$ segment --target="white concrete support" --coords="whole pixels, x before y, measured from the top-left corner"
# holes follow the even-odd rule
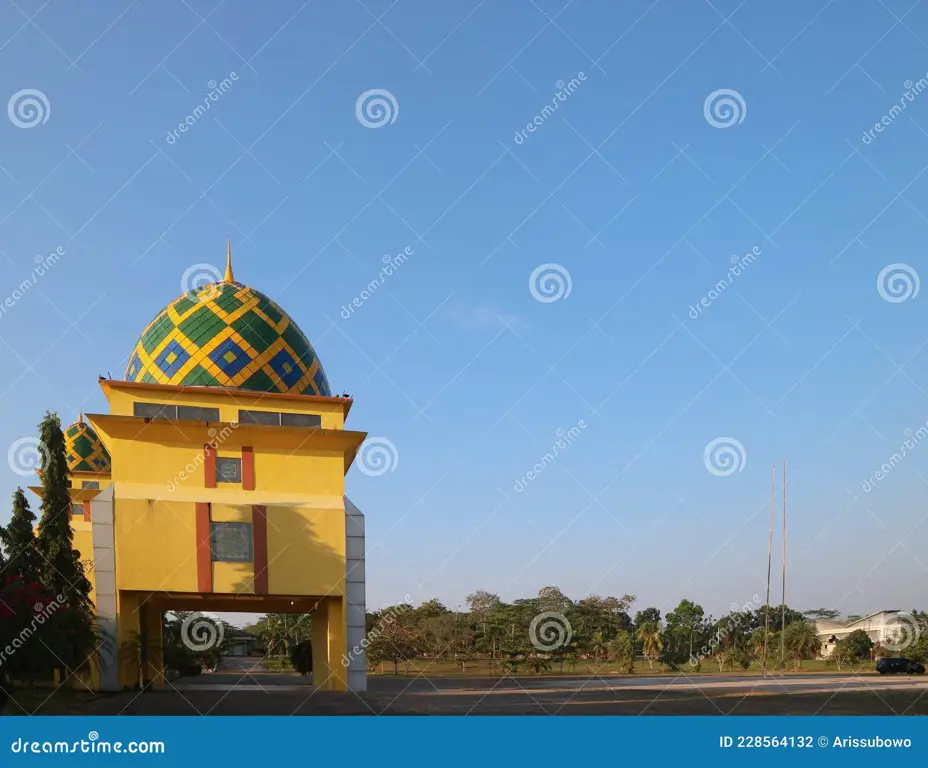
[[[110,485],[102,491],[90,502],[93,549],[95,597],[97,619],[104,644],[98,656],[101,691],[120,691],[116,618],[117,606],[115,566],[114,505],[114,486]]]
[[[366,634],[365,525],[364,515],[346,496],[344,500],[346,516],[346,596],[347,600],[346,623],[347,650],[349,659],[347,681],[348,689],[355,692],[363,692],[367,690],[367,669],[366,650],[361,646]]]

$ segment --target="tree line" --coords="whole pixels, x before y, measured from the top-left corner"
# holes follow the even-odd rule
[[[21,487],[14,492],[11,518],[7,527],[0,527],[0,668],[0,698],[6,699],[15,684],[30,684],[53,679],[56,673],[63,684],[76,679],[97,662],[97,653],[104,651],[102,637],[96,624],[94,607],[90,599],[92,586],[87,577],[88,565],[74,547],[70,517],[71,505],[64,436],[58,415],[47,412],[39,426],[41,494],[40,516],[37,520]]]

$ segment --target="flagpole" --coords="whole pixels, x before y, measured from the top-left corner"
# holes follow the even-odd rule
[[[771,508],[770,519],[770,525],[768,545],[768,562],[767,585],[767,593],[765,607],[765,623],[764,642],[762,662],[762,677],[766,678],[767,668],[768,644],[770,617],[770,590],[772,559],[773,529],[774,522],[776,467],[774,464],[772,474]]]
[[[781,678],[785,673],[785,643],[786,577],[787,547],[787,519],[786,496],[786,461],[784,457],[783,462],[783,530],[782,534],[783,542],[782,569],[782,594],[781,617]]]

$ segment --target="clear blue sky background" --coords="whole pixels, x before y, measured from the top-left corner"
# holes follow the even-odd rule
[[[928,278],[928,93],[921,94],[868,145],[861,138],[928,70],[928,5],[905,0],[716,1],[383,0],[111,2],[17,1],[0,5],[0,103],[27,87],[46,94],[49,120],[24,130],[0,118],[0,293],[6,298],[31,274],[35,256],[64,247],[63,259],[0,317],[0,447],[32,434],[45,409],[57,410],[65,423],[107,407],[95,377],[121,374],[140,330],[180,290],[183,273],[197,263],[223,264],[226,236],[232,235],[236,277],[277,299],[314,343],[334,389],[357,397],[348,426],[392,441],[398,457],[392,471],[373,477],[351,470],[347,491],[367,515],[369,605],[437,597],[454,606],[479,587],[513,600],[553,583],[570,596],[632,593],[665,611],[687,596],[717,615],[764,593],[771,465],[789,457],[789,604],[855,613],[926,606],[928,440],[866,494],[860,487],[928,417],[928,290],[899,303],[881,299],[876,278],[888,264],[904,263]],[[720,478],[706,470],[703,448],[720,436],[740,440],[747,458],[741,471]],[[369,89],[387,89],[399,104],[395,121],[372,130],[357,121],[356,99]],[[743,122],[716,129],[704,117],[704,99],[718,89],[735,89],[746,106]],[[347,321],[339,313],[379,272],[384,257],[408,246],[415,254]],[[534,300],[528,277],[547,262],[570,274],[570,295],[549,303]],[[756,247],[763,252],[696,321],[687,312],[727,273],[731,257]],[[581,418],[588,428],[522,493],[512,487]],[[234,71],[239,79],[172,145],[166,135]],[[580,71],[586,79],[522,144],[513,138]],[[4,466],[0,486],[4,498],[25,481]]]

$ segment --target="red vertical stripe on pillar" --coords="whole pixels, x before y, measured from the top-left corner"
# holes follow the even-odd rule
[[[252,447],[242,447],[242,478],[243,490],[248,491],[255,490],[255,478],[254,453]]]
[[[216,488],[216,450],[208,444],[204,446],[204,455],[205,487],[210,488]]]
[[[210,514],[210,504],[199,502],[196,505],[196,546],[198,591],[202,593],[212,593],[211,525]]]
[[[254,594],[269,594],[268,579],[267,517],[266,507],[259,505],[253,505],[252,511],[253,553],[254,581]]]
[[[82,502],[83,514],[83,518],[85,522],[91,522],[91,507],[90,502]]]

